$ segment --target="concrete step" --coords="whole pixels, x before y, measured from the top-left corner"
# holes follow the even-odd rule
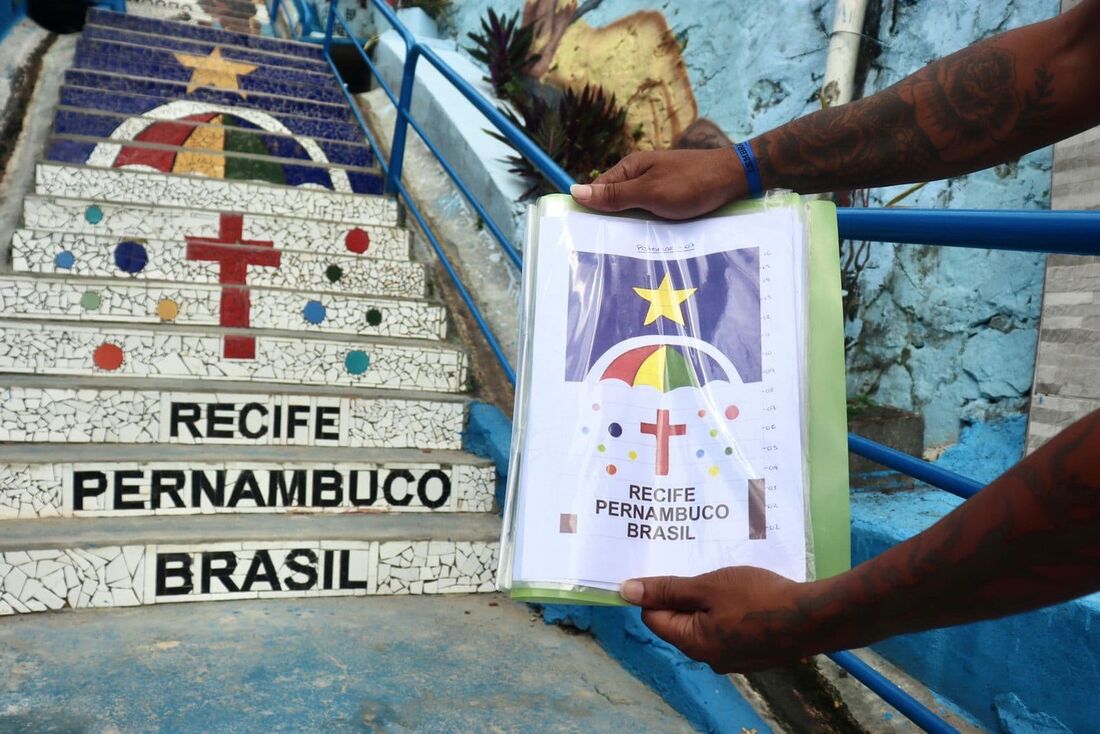
[[[24,202],[24,228],[120,237],[178,241],[192,244],[191,253],[196,259],[227,261],[219,245],[252,244],[254,250],[310,249],[317,253],[344,254],[350,252],[369,258],[407,261],[409,257],[409,231],[397,228],[381,226],[353,226],[340,222],[246,213],[232,214],[223,212],[97,200],[54,197],[28,196]],[[277,263],[256,262],[256,266],[277,267]],[[234,279],[223,279],[223,283],[233,283]]]
[[[310,188],[278,186],[260,183],[217,180],[202,176],[176,175],[136,170],[67,165],[47,162],[38,164],[35,176],[35,192],[41,196],[118,202],[155,206],[170,202],[173,207],[249,213],[259,215],[312,219],[366,226],[395,227],[398,221],[396,201],[388,198],[318,190]],[[282,249],[314,250],[310,244],[289,242]]]
[[[241,115],[209,112],[168,120],[149,117],[133,116],[69,108],[60,108],[54,120],[53,134],[62,135],[80,135],[118,140],[140,140],[158,133],[150,127],[155,125],[171,127],[176,143],[195,135],[204,136],[206,130],[229,128],[234,134],[245,139],[241,149],[259,149],[271,156],[363,168],[374,167],[374,157],[368,145],[316,139],[303,140],[282,131],[268,131],[258,124]]]
[[[210,515],[188,518],[186,522],[174,517],[102,518],[92,522],[74,518],[5,523],[0,547],[0,615],[62,609],[133,606],[168,602],[296,597],[493,592],[500,519],[491,514],[428,514],[411,517],[391,514],[355,515]]]
[[[264,4],[238,3],[229,0],[216,0],[204,2],[197,0],[135,0],[127,3],[127,12],[139,16],[215,27],[239,33],[261,35],[267,26],[269,17]]]
[[[370,449],[326,449],[296,447],[256,448],[176,446],[115,446],[106,451],[100,446],[32,444],[0,446],[0,520],[45,518],[254,513],[492,512],[495,506],[495,471],[491,462],[462,452]]]
[[[71,108],[104,111],[129,116],[153,116],[168,119],[179,119],[195,114],[212,113],[225,113],[244,118],[269,131],[285,131],[297,135],[319,139],[326,139],[357,143],[363,143],[363,132],[354,121],[318,118],[311,115],[300,107],[290,113],[239,104],[240,99],[175,99],[171,100],[134,91],[105,90],[89,87],[63,85],[59,92],[59,104]]]
[[[460,449],[467,400],[453,395],[408,391],[399,395],[381,390],[352,390],[336,386],[277,385],[234,382],[212,388],[210,382],[197,380],[70,378],[62,382],[56,377],[4,375],[0,380],[0,443],[57,443],[211,445],[230,444],[239,447],[292,446],[406,449]]]
[[[421,340],[364,339],[337,341],[318,334],[305,338],[299,333],[275,332],[274,336],[252,330],[191,327],[187,329],[158,327],[136,324],[32,322],[0,319],[0,373],[89,377],[195,379],[214,382],[234,381],[446,392],[462,392],[467,388],[468,364],[464,349]]]
[[[181,131],[188,136],[181,145],[139,141],[124,141],[77,135],[54,135],[49,138],[46,157],[50,161],[74,165],[87,165],[108,168],[130,168],[237,181],[260,182],[294,187],[319,188],[347,193],[380,195],[384,190],[384,184],[380,169],[347,167],[309,160],[301,148],[301,158],[275,157],[267,151],[262,140],[250,135],[238,135],[234,126],[221,127],[211,126],[196,131],[192,129]],[[164,123],[147,129],[148,137],[183,137],[173,123]]]
[[[173,284],[220,284],[220,266],[216,261],[187,259],[188,246],[184,241],[144,239],[140,242],[117,237],[18,229],[14,234],[11,248],[13,269],[18,272],[111,278],[126,278],[136,281],[162,281]],[[248,286],[336,294],[364,294],[421,299],[426,293],[425,270],[421,264],[407,261],[368,259],[349,252],[339,255],[281,249],[278,267],[252,268],[248,275]],[[242,257],[254,248],[226,246],[227,251],[242,249]],[[309,246],[302,242],[290,242],[297,246]]]
[[[0,715],[0,726],[15,732],[41,732],[40,721],[66,732],[171,732],[178,734],[263,731],[268,734],[367,732],[386,734],[537,731],[541,734],[636,732],[687,734],[696,731],[657,694],[600,649],[591,635],[542,623],[530,608],[496,594],[467,596],[404,596],[205,603],[13,617],[0,624],[0,669],[5,670],[6,711]],[[747,721],[734,720],[727,731],[740,732]]]
[[[310,59],[324,61],[322,48],[318,45],[234,32],[140,16],[135,14],[121,14],[94,8],[89,11],[87,18],[88,23],[100,26],[106,26],[133,31],[218,44],[238,46]]]
[[[331,74],[331,68],[325,60],[227,44],[141,32],[115,27],[86,24],[81,37],[88,40],[124,43],[144,48],[176,51],[198,56],[209,56],[217,47],[225,58],[242,62]]]
[[[226,316],[227,289],[219,285],[179,285],[112,279],[90,279],[75,277],[0,276],[0,318],[41,321],[62,321],[127,322],[184,327],[221,325]],[[389,299],[369,296],[309,293],[249,287],[248,328],[263,330],[301,331],[309,334],[344,335],[435,340],[446,339],[447,313],[441,304],[425,301]]]
[[[198,79],[189,84],[78,69],[68,69],[63,76],[65,85],[129,94],[137,94],[157,98],[164,104],[175,101],[191,101],[227,105],[236,108],[255,109],[277,115],[286,114],[328,121],[353,123],[352,113],[346,103],[337,104],[289,98],[277,95],[240,91],[233,80],[239,78],[234,74],[224,77],[210,78],[205,81]]]
[[[346,104],[346,98],[330,69],[313,72],[277,66],[267,66],[259,62],[248,62],[233,58],[235,54],[218,48],[206,54],[197,54],[82,38],[77,43],[73,68],[91,70],[136,77],[165,80],[190,85],[224,83],[247,94],[264,93],[337,104]]]

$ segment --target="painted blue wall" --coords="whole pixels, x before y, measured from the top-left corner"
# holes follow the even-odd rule
[[[955,442],[963,425],[997,419],[1024,411],[1032,377],[1044,264],[1043,256],[877,244],[861,280],[862,317],[848,328],[860,344],[849,357],[849,393],[866,393],[879,402],[923,413],[926,425],[925,446],[938,448]],[[767,4],[767,12],[754,0],[711,3],[668,0],[606,0],[584,18],[594,26],[605,25],[642,8],[662,11],[674,32],[687,34],[686,61],[701,115],[716,121],[733,139],[747,138],[816,109],[834,3],[827,0],[791,0]],[[945,1],[881,0],[883,10],[878,37],[884,48],[867,76],[865,95],[887,87],[927,63],[989,35],[1052,16],[1058,11],[1058,0],[949,0]],[[942,208],[1047,208],[1049,201],[1051,154],[1045,149],[1005,166],[930,185],[905,201],[906,205]],[[523,8],[522,0],[462,0],[448,18],[451,31],[464,42],[489,7],[509,13]],[[881,205],[906,187],[896,187],[872,191],[871,206]]]
[[[23,18],[26,12],[26,0],[0,0],[0,41],[4,38],[13,25]]]

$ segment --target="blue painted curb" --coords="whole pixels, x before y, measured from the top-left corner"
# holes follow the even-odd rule
[[[567,605],[531,605],[540,610],[546,624],[566,624],[591,633],[609,655],[620,662],[625,669],[651,687],[671,706],[700,731],[719,733],[738,733],[754,729],[761,734],[772,731],[734,687],[728,677],[716,674],[707,665],[690,660],[675,648],[656,637],[641,621],[639,609],[632,608],[598,607]],[[498,475],[497,494],[498,506],[503,507],[511,439],[511,421],[498,407],[474,401],[469,407],[467,425],[462,437],[465,451],[493,460]]]

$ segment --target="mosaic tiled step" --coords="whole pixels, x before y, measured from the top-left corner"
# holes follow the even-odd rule
[[[112,112],[129,116],[151,116],[166,119],[180,119],[191,115],[214,112],[231,114],[255,122],[265,130],[288,132],[298,136],[358,143],[363,141],[363,131],[352,121],[310,117],[308,109],[301,107],[292,113],[275,112],[236,104],[236,100],[227,103],[189,99],[176,100],[136,93],[66,85],[61,87],[59,94],[60,104],[67,107]]]
[[[160,128],[167,127],[175,144],[182,144],[196,136],[200,138],[209,134],[208,129],[227,129],[249,141],[244,147],[249,150],[258,149],[270,156],[366,168],[374,165],[374,158],[368,145],[317,139],[300,140],[286,132],[264,130],[262,122],[252,122],[250,111],[242,111],[238,114],[209,112],[186,115],[182,119],[132,116],[62,107],[55,115],[53,133],[61,135],[81,135],[125,141],[162,136]]]
[[[159,98],[163,103],[182,100],[218,104],[264,111],[277,115],[294,115],[329,121],[349,122],[353,119],[347,103],[337,104],[290,98],[282,96],[252,92],[247,93],[206,84],[201,85],[172,82],[101,72],[76,69],[68,69],[64,75],[64,83],[68,86],[80,87]]]
[[[332,72],[318,73],[234,60],[218,47],[205,56],[120,43],[80,39],[77,44],[73,68],[198,85],[227,81],[245,94],[264,93],[345,105],[346,99]]]
[[[298,384],[446,392],[460,392],[465,389],[468,369],[465,352],[452,346],[422,341],[381,339],[345,341],[281,332],[276,336],[240,330],[160,328],[133,325],[33,322],[0,319],[0,372],[22,374],[96,376],[119,378],[158,378]]]
[[[61,462],[57,445],[0,446],[0,520],[64,517],[90,517],[254,513],[363,513],[490,512],[495,508],[495,470],[490,462],[462,452],[425,452],[410,450],[328,449],[290,447],[237,449],[232,447],[113,447],[107,458],[98,446],[67,445]]]
[[[220,284],[220,263],[210,260],[188,259],[188,244],[177,240],[168,241],[144,240],[140,243],[124,238],[41,231],[19,230],[14,233],[11,247],[13,268],[17,272],[103,277],[127,277],[133,279],[167,281],[173,283]],[[368,259],[352,253],[332,255],[282,249],[278,268],[253,267],[248,274],[248,286],[335,293],[368,294],[379,296],[422,298],[426,292],[425,271],[421,264],[407,261]]]
[[[176,51],[197,56],[209,56],[216,48],[220,48],[223,57],[232,61],[296,69],[324,74],[331,73],[331,67],[323,60],[219,43],[208,42],[149,33],[137,32],[119,28],[87,24],[81,37],[89,40],[125,43],[145,48]]]
[[[161,328],[223,325],[234,287],[167,284],[110,279],[15,277],[0,275],[0,317],[49,321],[54,320],[160,324]],[[437,340],[446,338],[447,316],[444,306],[424,301],[389,299],[358,295],[335,295],[252,288],[248,289],[248,328],[354,335]]]
[[[92,8],[87,15],[88,23],[177,38],[222,44],[234,45],[288,55],[299,56],[310,59],[324,60],[322,48],[318,45],[231,32],[183,23],[146,18],[130,14],[123,14]]]
[[[48,163],[39,163],[36,169],[35,191],[46,196],[152,205],[170,202],[176,207],[250,213],[254,215],[284,216],[347,223],[364,227],[371,226],[396,227],[398,215],[395,201],[387,198],[301,188],[276,186],[251,182],[234,182],[187,175],[172,175],[153,172]],[[282,249],[314,249],[311,243],[291,247],[292,242]]]
[[[420,515],[415,518],[381,514],[367,516],[331,515],[293,516],[200,516],[181,523],[177,517],[155,517],[99,520],[63,519],[7,523],[0,544],[0,615],[90,607],[113,607],[185,601],[396,594],[468,593],[493,591],[500,521],[492,514]]]
[[[350,396],[346,390],[237,384],[213,392],[209,382],[160,380],[129,380],[75,379],[62,389],[53,378],[9,376],[0,383],[0,442],[37,443],[144,444],[231,444],[239,446],[302,446],[368,448],[460,449],[466,400],[455,396],[409,392],[398,396],[382,391],[362,391]]]
[[[223,263],[222,273],[236,269],[222,245],[245,244],[271,250],[295,249],[330,254],[354,253],[369,258],[409,260],[409,234],[407,230],[381,226],[355,226],[340,222],[249,214],[231,214],[212,211],[50,197],[28,196],[24,202],[24,223],[26,228],[131,238],[142,238],[186,242],[192,245],[191,254],[197,259],[217,260]],[[254,269],[261,267],[278,267],[276,256],[253,263]],[[223,279],[224,283],[235,283],[233,279]],[[243,284],[243,275],[235,284]]]
[[[274,158],[263,145],[263,141],[251,135],[238,135],[235,127],[207,127],[196,132],[192,129],[177,129],[173,123],[166,123],[167,129],[159,128],[161,139],[181,139],[182,145],[140,141],[123,142],[85,136],[58,135],[49,137],[46,158],[55,162],[111,168],[131,168],[238,181],[252,181],[295,187],[318,187],[343,193],[381,194],[385,185],[378,169],[345,167],[301,158]]]

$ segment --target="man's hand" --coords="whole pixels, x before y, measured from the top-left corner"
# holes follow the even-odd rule
[[[588,185],[573,185],[570,193],[579,204],[595,210],[609,212],[640,208],[667,219],[689,219],[705,214],[729,202],[747,196],[747,183],[743,169],[731,147],[704,150],[694,149],[637,152],[629,155]]]
[[[805,592],[814,585],[795,582],[763,569],[751,567],[731,567],[694,577],[651,577],[624,582],[621,593],[624,599],[643,608],[642,621],[658,636],[680,649],[691,658],[709,664],[717,673],[746,672],[768,669],[820,651],[819,626],[809,622],[803,612]]]

